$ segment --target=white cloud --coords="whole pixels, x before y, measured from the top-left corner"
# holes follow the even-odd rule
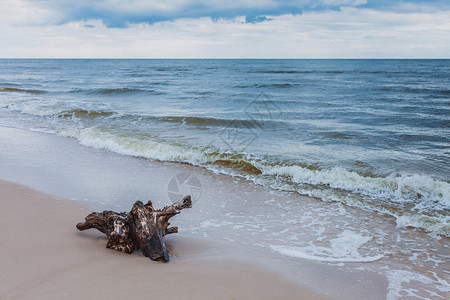
[[[3,24],[11,26],[45,24],[53,22],[58,21],[60,15],[55,10],[43,7],[38,3],[34,2],[30,2],[26,0],[0,0],[0,24]]]
[[[55,57],[124,58],[253,58],[257,57],[272,58],[380,58],[439,57],[450,58],[450,11],[427,13],[402,13],[386,12],[353,7],[334,11],[311,12],[298,15],[267,16],[273,20],[257,23],[244,23],[245,17],[238,17],[231,20],[221,19],[214,21],[209,17],[193,19],[189,18],[153,23],[130,24],[129,28],[108,28],[99,20],[78,21],[60,25],[53,24],[37,26],[19,26],[3,22],[2,26],[7,26],[0,33],[0,57]],[[85,27],[92,24],[96,27]]]

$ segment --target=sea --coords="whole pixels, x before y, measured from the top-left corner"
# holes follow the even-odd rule
[[[344,216],[350,211],[355,218],[380,220],[379,234],[359,231],[358,227],[344,222],[340,231],[336,231],[326,247],[316,241],[322,241],[320,230],[315,232],[315,240],[292,239],[292,232],[280,230],[277,235],[267,234],[266,238],[245,239],[245,243],[259,246],[293,259],[307,259],[336,264],[373,262],[400,255],[407,266],[403,268],[378,267],[389,279],[389,299],[411,297],[444,299],[449,295],[450,185],[450,60],[356,60],[194,59],[0,59],[0,126],[15,128],[68,138],[82,146],[134,159],[195,166],[211,174],[245,182],[263,188],[270,193],[284,193],[283,197],[262,202],[261,206],[268,208],[267,214],[249,225],[270,231],[270,226],[280,214],[275,213],[289,207],[289,213],[295,213],[286,223],[293,224],[302,217],[308,217],[305,207],[312,211],[317,210],[331,225],[335,216]],[[168,184],[169,194],[177,195],[177,186],[190,180],[193,193],[199,192],[200,181],[192,176],[182,175]],[[391,234],[402,246],[388,251],[382,247]],[[195,228],[203,235],[211,234],[214,227],[209,222]],[[222,220],[237,232],[250,224],[236,224],[233,215],[229,215],[230,224]],[[422,283],[424,289],[405,288],[417,281]],[[239,240],[237,233],[226,236],[230,240]],[[372,244],[365,253],[361,247]]]

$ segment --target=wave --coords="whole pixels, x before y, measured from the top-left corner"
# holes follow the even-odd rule
[[[274,166],[265,170],[265,174],[277,176],[285,176],[296,183],[306,183],[316,185],[324,185],[333,188],[352,191],[377,198],[389,199],[390,201],[401,202],[424,199],[450,207],[450,183],[435,180],[428,176],[422,175],[390,175],[386,177],[375,177],[363,176],[353,171],[349,171],[341,167],[335,167],[330,169],[312,170],[296,165],[293,166]]]
[[[186,91],[187,94],[193,94],[203,96],[208,95],[212,95],[215,93],[212,91]]]
[[[75,118],[73,117],[80,118],[91,118],[104,117],[111,116],[115,114],[115,112],[105,111],[96,111],[80,109],[72,109],[70,110],[66,110],[61,112],[57,114],[57,117],[64,118]]]
[[[361,175],[356,172],[347,170],[341,167],[337,167],[326,169],[311,170],[301,166],[294,165],[292,166],[272,166],[262,170],[264,175],[272,176],[278,179],[277,183],[266,182],[266,184],[274,188],[289,186],[300,193],[327,201],[338,201],[348,205],[393,216],[399,227],[414,227],[446,236],[450,236],[450,216],[449,212],[450,206],[450,186],[448,182],[436,180],[427,175],[411,174],[413,175],[394,174],[384,177],[376,177],[369,174]]]
[[[81,89],[71,90],[70,93],[78,93],[94,95],[117,95],[128,94],[149,93],[160,93],[154,90],[148,90],[132,88],[99,88],[97,89]]]
[[[359,70],[361,71],[357,71],[357,73],[364,74],[405,74],[405,72],[401,71],[383,70],[365,71]]]
[[[10,82],[2,82],[1,81],[0,86],[20,86],[20,84],[18,84]]]
[[[341,74],[346,73],[346,71],[336,70],[328,70],[324,71],[320,71],[327,74]]]
[[[450,90],[446,89],[442,89],[422,88],[418,87],[398,86],[384,86],[380,88],[381,91],[390,92],[406,93],[413,94],[431,94],[436,95],[436,96],[440,94],[444,96],[448,95],[450,94]]]
[[[249,71],[249,73],[254,73],[271,74],[297,74],[306,73],[310,73],[310,71],[305,71],[287,70],[261,70],[259,71]]]
[[[188,68],[172,67],[163,67],[155,69],[155,71],[162,72],[170,71],[181,72],[188,72],[192,70]]]
[[[363,175],[340,167],[322,169],[317,167],[306,166],[299,163],[287,165],[282,161],[272,157],[261,157],[251,154],[224,152],[214,147],[197,147],[171,142],[152,136],[132,136],[128,132],[116,129],[97,127],[93,127],[85,129],[60,132],[60,135],[73,137],[77,138],[82,145],[114,152],[126,155],[162,161],[181,162],[203,167],[219,173],[243,177],[254,182],[271,188],[296,192],[329,201],[337,201],[363,209],[390,215],[397,219],[397,226],[421,228],[426,231],[450,237],[449,215],[450,203],[450,186],[448,182],[436,180],[426,175],[418,175],[393,174],[383,177],[378,177],[367,173]]]
[[[352,134],[345,133],[333,131],[330,131],[326,132],[318,132],[317,134],[322,136],[326,138],[337,139],[357,139],[362,138],[362,137]]]
[[[72,129],[60,131],[58,135],[77,138],[82,145],[98,149],[103,149],[121,154],[137,157],[145,158],[162,161],[183,162],[190,163],[196,165],[204,164],[210,161],[204,151],[205,149],[196,148],[174,143],[167,143],[159,141],[154,137],[134,137],[125,132],[117,130],[114,132],[109,129],[96,126],[84,129]]]
[[[290,88],[298,86],[300,84],[288,83],[273,83],[271,84],[262,84],[244,85],[238,85],[234,87],[237,88],[264,88],[273,89],[286,88]]]
[[[211,126],[217,126],[237,128],[252,128],[257,127],[262,125],[253,120],[228,119],[224,119],[207,117],[195,117],[173,116],[166,116],[164,117],[147,117],[147,118],[155,121],[175,123],[186,124],[190,125]]]
[[[316,73],[321,74],[319,73],[332,74],[340,74],[345,73],[348,71],[336,70],[306,70],[302,71],[294,70],[250,70],[252,71],[248,71],[248,73],[265,74],[311,74]]]
[[[24,89],[14,88],[0,87],[0,92],[20,93],[37,94],[43,94],[47,93],[46,91],[38,90],[32,90]]]
[[[251,163],[240,159],[234,160],[218,159],[220,160],[216,160],[211,163],[212,165],[216,165],[232,169],[242,171],[248,174],[255,175],[261,175],[262,171],[256,167]]]
[[[18,111],[25,114],[37,116],[42,116],[60,118],[66,118],[71,119],[75,118],[80,119],[90,119],[102,117],[107,117],[112,116],[116,114],[116,112],[108,111],[96,110],[92,110],[77,108],[71,109],[69,108],[65,109],[60,107],[60,103],[53,101],[38,100],[30,101],[17,101],[11,100],[4,103],[0,103],[1,107],[6,108],[13,111]]]

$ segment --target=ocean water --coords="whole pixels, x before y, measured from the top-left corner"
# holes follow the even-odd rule
[[[449,291],[450,184],[449,180],[450,110],[450,60],[12,60],[0,59],[0,125],[26,130],[0,129],[0,176],[14,180],[27,177],[31,184],[42,174],[48,177],[45,184],[69,190],[65,197],[80,197],[100,201],[108,209],[128,209],[130,200],[151,194],[152,200],[169,200],[171,194],[201,193],[201,200],[190,210],[177,217],[181,229],[196,235],[256,246],[287,258],[293,266],[296,259],[309,260],[355,270],[367,270],[383,275],[388,281],[388,299],[413,297],[427,299],[447,299]],[[176,191],[177,183],[192,181],[190,190]],[[16,174],[8,175],[8,167],[20,169]],[[147,182],[153,172],[159,172],[151,184]],[[173,177],[174,170],[188,170]],[[156,166],[152,161],[170,162]],[[165,188],[147,191],[156,185]],[[193,191],[192,186],[201,186],[200,191]]]
[[[77,138],[82,145],[153,160],[184,162],[207,168],[216,172],[242,177],[271,188],[292,191],[329,201],[335,201],[373,212],[392,215],[400,226],[410,226],[440,235],[450,236],[450,186],[449,182],[450,108],[450,60],[0,60],[0,124]]]

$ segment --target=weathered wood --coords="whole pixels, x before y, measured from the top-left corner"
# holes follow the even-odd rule
[[[94,212],[88,215],[83,223],[79,223],[75,226],[81,231],[92,228],[97,229],[106,235],[108,239],[107,247],[119,251],[126,253],[131,253],[135,250],[141,250],[143,254],[153,260],[161,259],[168,262],[170,258],[166,249],[164,235],[179,232],[177,227],[169,227],[169,219],[175,215],[180,213],[182,209],[192,207],[191,196],[187,196],[179,201],[162,209],[154,209],[151,200],[144,204],[140,201],[135,202],[129,213],[118,213],[111,211],[104,211],[101,213]]]

